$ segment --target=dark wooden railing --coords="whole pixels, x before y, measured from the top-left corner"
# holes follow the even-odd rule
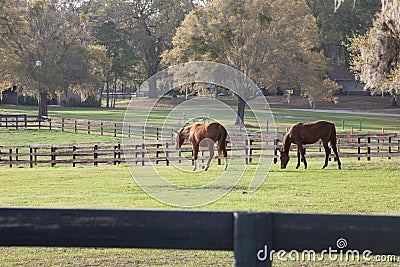
[[[321,252],[326,256],[332,253],[344,256],[363,257],[368,256],[368,260],[374,260],[373,255],[390,255],[384,258],[394,261],[400,260],[400,217],[396,216],[333,215],[313,214],[258,213],[236,212],[128,210],[55,209],[2,208],[0,212],[0,246],[90,247],[119,248],[148,248],[202,250],[227,250],[234,251],[236,266],[272,266],[270,255],[277,251],[280,258],[287,252],[305,253],[310,261],[321,260],[319,254],[314,258],[310,258]],[[337,264],[341,257],[336,257]],[[357,257],[349,260],[357,261]]]

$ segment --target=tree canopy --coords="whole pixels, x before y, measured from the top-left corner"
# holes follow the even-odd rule
[[[321,43],[316,21],[306,4],[302,1],[293,0],[289,1],[283,0],[272,1],[268,0],[246,1],[230,0],[232,1],[214,0],[191,12],[182,23],[172,41],[173,48],[163,54],[164,63],[169,65],[181,62],[197,60],[209,60],[233,66],[247,75],[260,86],[272,91],[278,87],[285,89],[302,88],[304,95],[312,100],[326,98],[331,96],[331,90],[336,89],[336,84],[328,79],[329,64],[320,48]]]
[[[365,35],[358,35],[350,39],[351,44],[347,46],[351,54],[351,68],[355,73],[357,77],[361,81],[373,92],[387,92],[391,94],[395,97],[400,89],[400,1],[392,1],[385,4],[381,12],[379,12],[374,21],[373,26]]]
[[[380,4],[379,0],[368,0],[357,2],[353,10],[353,1],[345,1],[338,10],[334,12],[335,1],[308,0],[304,2],[300,0],[257,0],[253,1],[247,0],[142,0],[138,1],[124,0],[0,0],[0,91],[15,85],[25,93],[33,95],[40,99],[39,115],[47,115],[47,98],[74,91],[84,98],[90,96],[102,96],[105,89],[107,96],[114,94],[118,88],[134,88],[169,64],[194,60],[210,60],[227,64],[245,73],[261,87],[273,92],[278,88],[282,90],[301,88],[305,96],[312,100],[331,99],[331,92],[337,86],[326,77],[331,67],[347,66],[347,56],[340,45],[346,35],[352,35],[351,29],[363,33],[368,26],[372,15]],[[149,97],[155,97],[156,84],[151,84]],[[113,101],[107,97],[107,106],[113,107]],[[34,64],[39,60],[43,63],[40,67]],[[389,6],[382,0],[382,9]]]

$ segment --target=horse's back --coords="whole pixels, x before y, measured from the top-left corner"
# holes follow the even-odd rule
[[[291,130],[292,132],[293,139],[300,139],[300,142],[304,144],[311,144],[316,142],[319,140],[326,141],[330,141],[334,135],[335,138],[336,134],[335,125],[327,121],[322,120],[318,121],[304,123],[298,123],[292,126]]]
[[[225,129],[220,123],[216,122],[210,122],[212,123],[204,124],[200,124],[198,123],[194,124],[191,130],[193,131],[193,136],[194,134],[199,142],[203,139],[207,138],[211,139],[215,142],[220,139],[221,133],[221,127],[225,130],[225,134],[226,134],[226,130]]]

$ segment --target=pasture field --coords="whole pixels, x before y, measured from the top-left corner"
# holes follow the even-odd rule
[[[395,116],[380,114],[358,114],[330,112],[315,112],[312,110],[294,110],[271,106],[276,126],[279,128],[279,132],[284,132],[287,127],[297,122],[305,122],[317,120],[328,120],[334,122],[339,132],[344,133],[349,133],[352,126],[354,133],[381,133],[383,127],[386,132],[400,132],[400,127],[398,123],[400,119],[399,115]],[[49,116],[93,120],[120,121],[124,121],[126,107],[118,107],[114,109],[96,108],[71,108],[65,107],[49,106]],[[152,123],[163,125],[165,117],[168,117],[173,107],[177,105],[167,100],[162,100],[158,108],[152,111]],[[37,115],[37,107],[21,106],[0,106],[0,113],[22,113],[30,115]],[[148,116],[146,110],[148,102],[142,99],[134,100],[135,114],[142,120]],[[226,102],[234,111],[236,103],[235,99],[227,98]],[[251,117],[251,110],[245,109],[246,117]],[[344,119],[344,130],[342,130],[342,122]],[[361,132],[360,129],[360,120],[361,122]],[[178,117],[175,121],[178,122]]]
[[[342,170],[337,170],[336,162],[330,162],[327,169],[321,170],[323,159],[308,159],[309,169],[295,169],[296,162],[293,151],[287,170],[279,170],[279,164],[273,165],[265,181],[257,191],[249,194],[246,190],[250,182],[249,172],[245,172],[243,177],[231,192],[216,202],[193,210],[253,211],[319,213],[400,215],[400,163],[398,158],[387,159],[373,158],[369,163],[365,159],[342,159]],[[5,207],[42,207],[148,209],[177,209],[160,202],[147,195],[134,180],[125,164],[115,166],[65,166],[47,167],[43,166],[10,168],[6,166],[0,167],[0,206]],[[232,252],[129,249],[107,249],[0,247],[0,266],[211,266],[232,266],[234,260]],[[341,133],[342,118],[345,122],[345,134],[353,127],[356,134],[362,119],[362,133],[374,132],[380,133],[383,126],[387,132],[400,132],[399,117],[379,115],[339,114],[335,113],[289,110],[273,108],[276,123],[281,132],[295,122],[323,119],[333,121]],[[0,145],[18,145],[116,141],[122,140],[118,138],[80,133],[64,133],[57,131],[22,129],[18,131],[0,128],[1,139]],[[72,108],[49,107],[49,116],[98,120],[123,121],[125,113],[125,108],[112,109]],[[222,166],[216,166],[215,161],[205,176],[203,171],[178,173],[172,166],[156,166],[157,171],[174,183],[189,186],[197,186],[207,183],[222,172]],[[379,263],[361,262],[331,262],[327,260],[323,262],[284,262],[274,261],[274,266],[400,266],[400,262]],[[37,107],[23,107],[1,106],[0,113],[24,113],[36,116]],[[166,108],[154,111],[160,116],[153,121],[157,123],[171,111]],[[144,116],[146,112],[139,109],[138,116]],[[143,166],[143,173],[146,173],[150,166]],[[246,168],[251,171],[255,165],[250,165]]]
[[[400,215],[400,202],[398,195],[400,188],[400,162],[395,160],[375,159],[371,162],[343,159],[343,170],[337,170],[333,161],[326,170],[321,171],[322,159],[309,159],[309,169],[294,169],[295,162],[290,160],[288,170],[280,170],[278,165],[274,165],[262,186],[255,193],[246,193],[248,182],[246,174],[232,192],[218,201],[197,209],[209,210],[244,211],[299,212],[312,213],[381,214]],[[2,168],[0,174],[0,204],[5,207],[51,207],[149,209],[175,209],[159,202],[144,193],[131,177],[127,166],[75,167]],[[90,266],[128,266],[137,265],[150,266],[154,265],[165,266],[230,266],[233,262],[233,252],[160,250],[126,249],[33,248],[13,248],[0,248],[0,261],[2,266],[59,266],[63,265]],[[180,176],[184,183],[196,185],[204,178],[204,172],[199,171]],[[293,263],[274,262],[274,266],[298,266],[300,263],[304,266],[320,266],[321,263],[297,262]],[[165,176],[176,177],[176,170],[170,166],[156,166]],[[212,165],[209,171],[212,176],[222,172],[222,166]],[[324,266],[337,266],[337,263],[325,262]],[[378,266],[395,266],[391,264]],[[358,262],[352,266],[360,266]]]

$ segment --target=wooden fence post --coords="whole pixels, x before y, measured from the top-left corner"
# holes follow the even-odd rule
[[[371,149],[370,145],[371,141],[371,137],[368,137],[367,140],[368,145],[367,148],[367,155],[368,155],[367,157],[367,161],[370,161],[371,157],[370,158]]]
[[[98,156],[97,149],[98,151],[98,146],[96,143],[94,146],[94,166],[97,166],[98,165],[97,158],[98,160]]]
[[[90,135],[90,122],[88,119],[87,123],[88,131],[88,135]]]
[[[33,155],[33,148],[31,147],[29,148],[30,152],[30,158],[29,156],[30,160],[30,168],[33,168],[33,158],[34,160]]]
[[[51,147],[51,165],[52,167],[56,165],[55,160],[56,162],[56,154],[55,156],[56,149],[55,147]]]
[[[249,141],[249,163],[253,162],[252,161],[252,155],[253,149],[252,150],[253,141],[255,140],[251,139]]]
[[[159,155],[159,150],[161,146],[161,144],[157,143],[156,146],[156,164],[158,164],[159,160],[158,161]]]
[[[62,124],[61,125],[62,132],[64,132],[64,126],[65,122],[63,117],[61,120]]]
[[[76,134],[77,130],[77,122],[75,119],[74,124],[74,131]]]
[[[119,142],[118,145],[114,146],[114,165],[120,164],[121,162],[121,145]]]
[[[117,137],[117,123],[114,123],[114,137]]]
[[[72,150],[73,151],[72,156],[72,163],[74,168],[76,165],[76,161],[75,163],[76,157],[76,151],[77,149],[75,145],[73,145]]]
[[[249,154],[248,145],[249,145],[249,141],[247,138],[245,141],[245,149],[244,147],[245,153],[245,163],[246,165],[249,164],[249,156],[248,158]]]
[[[392,139],[390,136],[388,139],[389,146],[388,147],[388,156],[389,154],[388,159],[391,159],[390,155],[391,151],[391,143]]]
[[[145,144],[143,142],[142,145],[142,166],[146,165],[144,164],[145,152],[144,153],[145,148]]]
[[[360,156],[361,152],[361,146],[360,148],[361,142],[361,138],[356,139],[359,141],[357,141],[358,145],[358,150],[357,148],[358,156],[358,160],[362,159],[361,158]]]
[[[234,212],[234,246],[235,266],[239,267],[256,266],[272,266],[272,260],[270,256],[272,248],[272,239],[273,235],[272,226],[272,214],[268,213],[248,213]]]
[[[166,154],[166,165],[169,166],[169,152],[168,151],[169,145],[168,141],[165,145],[166,147],[165,156]]]
[[[11,169],[12,167],[12,149],[9,149],[9,156],[10,164],[9,165]]]
[[[278,160],[279,156],[278,158],[279,143],[279,139],[277,137],[275,138],[274,139],[274,164],[276,164]]]

